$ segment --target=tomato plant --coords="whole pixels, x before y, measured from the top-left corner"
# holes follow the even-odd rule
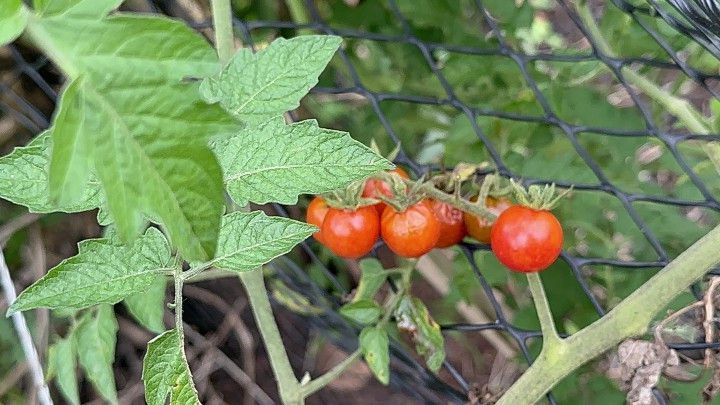
[[[477,240],[484,243],[490,243],[490,237],[493,221],[485,217],[483,217],[469,213],[463,213],[464,221],[468,235]],[[485,205],[489,212],[495,215],[499,215],[512,205],[509,199],[500,197],[502,198],[486,197]]]
[[[519,205],[509,207],[503,211],[492,226],[490,241],[492,250],[498,260],[513,271],[528,273],[544,270],[556,260],[561,252],[563,241],[563,232],[561,224],[551,212],[544,210],[539,210]]]
[[[313,235],[317,241],[322,242],[322,237],[321,230],[323,223],[326,216],[330,208],[322,197],[317,196],[312,199],[307,208],[306,215],[306,222],[316,226],[321,229],[313,234]]]
[[[432,250],[437,244],[440,237],[441,225],[437,219],[428,200],[423,200],[410,206],[403,211],[398,211],[390,206],[386,207],[381,218],[381,235],[386,244],[392,251],[400,256],[410,258],[417,258]]]
[[[370,179],[366,181],[362,194],[362,197],[369,198],[377,198],[380,196],[389,197],[393,197],[392,187],[384,181],[379,179]],[[405,179],[409,179],[408,173],[403,169],[397,166],[396,168],[388,173],[393,173]],[[382,202],[375,205],[377,211],[380,216],[382,214],[386,205]]]
[[[431,199],[429,203],[440,225],[440,232],[436,247],[441,248],[446,248],[461,242],[467,233],[466,226],[463,219],[464,215],[462,211],[450,205],[450,204]]]
[[[340,209],[330,208],[325,217],[321,230],[324,244],[338,256],[346,258],[358,258],[367,255],[378,240],[380,231],[379,217],[374,206],[367,206],[354,209]]]

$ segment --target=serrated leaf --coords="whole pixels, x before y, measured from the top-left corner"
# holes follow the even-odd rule
[[[8,309],[8,314],[38,307],[55,308],[83,308],[100,303],[113,304],[135,293],[148,290],[158,279],[164,279],[164,273],[170,266],[170,249],[162,233],[154,228],[149,228],[145,234],[129,246],[114,244],[105,239],[86,240],[79,243],[79,251],[77,255],[65,260],[48,272],[45,276],[23,291]]]
[[[360,280],[352,301],[355,302],[362,300],[372,300],[377,292],[386,280],[387,274],[382,265],[377,259],[371,258],[360,260],[359,265],[361,272]]]
[[[125,0],[34,0],[34,7],[37,13],[44,17],[62,14],[94,18],[100,18],[106,15],[111,11],[116,9]]]
[[[60,339],[49,347],[47,361],[48,365],[47,378],[52,379],[54,378],[59,390],[67,402],[73,405],[80,405],[76,370],[77,364],[77,351],[75,339],[73,334],[72,334],[64,339]]]
[[[145,388],[145,399],[149,405],[165,405],[167,396],[170,395],[170,404],[200,404],[184,352],[181,339],[177,331],[173,329],[166,332],[149,342],[147,351],[143,361],[143,370],[142,377]]]
[[[39,135],[27,146],[15,148],[11,153],[0,158],[0,197],[19,205],[27,207],[30,212],[42,213],[57,212],[80,212],[96,208],[102,199],[100,187],[96,180],[90,180],[85,184],[76,201],[69,204],[59,204],[51,202],[49,195],[49,165],[52,146],[52,139],[49,131],[45,131]]]
[[[373,373],[380,382],[386,386],[389,382],[389,341],[387,333],[384,329],[380,329],[375,327],[366,327],[361,332],[359,339],[360,347],[366,362]]]
[[[225,69],[217,76],[206,79],[201,86],[202,95],[210,102],[219,102],[228,111],[244,122],[257,123],[298,107],[300,99],[317,83],[319,76],[342,42],[341,38],[334,36],[309,35],[296,37],[289,40],[278,38],[267,47],[255,54],[249,49],[242,49],[236,53]]]
[[[115,356],[116,337],[118,325],[111,305],[99,305],[95,315],[87,314],[78,325],[76,332],[79,362],[87,377],[98,392],[110,403],[117,404],[117,394],[112,366]]]
[[[183,256],[191,260],[207,260],[214,255],[221,213],[224,209],[221,172],[218,163],[206,144],[209,137],[235,132],[239,125],[218,106],[207,105],[200,100],[196,84],[180,82],[187,76],[203,77],[217,70],[217,57],[205,40],[180,22],[161,17],[120,14],[103,20],[84,19],[65,15],[36,21],[37,31],[43,34],[58,64],[73,80],[63,96],[53,124],[53,143],[63,147],[53,149],[51,177],[51,194],[71,199],[77,187],[73,181],[95,170],[105,192],[109,212],[124,241],[132,240],[145,217],[158,218]],[[161,41],[163,46],[146,46]]]
[[[439,326],[431,317],[424,303],[420,300],[416,298],[405,296],[402,299],[395,312],[398,329],[409,333],[411,338],[415,344],[416,350],[419,354],[425,358],[428,368],[435,372],[439,370],[445,358],[444,339]]]
[[[275,258],[288,252],[296,245],[310,236],[317,228],[302,222],[280,217],[267,216],[261,211],[249,212],[236,212],[224,216],[219,236],[217,255],[213,262],[214,267],[240,272],[253,270]]]
[[[15,40],[23,31],[27,23],[28,15],[27,11],[23,6],[21,0],[4,0],[0,2],[0,46],[3,46]]]
[[[165,299],[166,281],[165,277],[158,277],[153,281],[145,292],[139,292],[126,297],[124,303],[130,313],[136,321],[149,330],[156,333],[160,333],[164,331],[163,315],[165,310]]]
[[[365,325],[374,323],[379,319],[383,312],[381,307],[373,301],[368,299],[364,299],[356,301],[344,305],[339,309],[340,314],[360,324]]]
[[[343,132],[320,128],[313,119],[285,126],[282,117],[276,117],[256,127],[246,127],[234,136],[214,141],[212,147],[216,153],[224,172],[225,181],[228,192],[238,205],[246,205],[248,201],[260,204],[275,202],[286,204],[295,204],[299,194],[319,194],[343,187],[353,181],[362,179],[375,172],[392,168],[392,164]]]

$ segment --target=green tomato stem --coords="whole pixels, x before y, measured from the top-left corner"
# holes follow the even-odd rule
[[[715,266],[720,264],[720,225],[699,240],[626,298],[605,316],[571,336],[558,342],[551,340],[544,344],[540,355],[531,366],[500,399],[497,405],[513,405],[523,403],[534,403],[540,400],[551,388],[574,370],[628,338],[644,334],[647,330],[655,315],[663,309],[680,293],[702,277]]]
[[[321,389],[337,378],[349,368],[355,361],[361,357],[362,353],[360,347],[351,354],[348,357],[321,376],[314,379],[301,387],[302,395],[305,398],[320,390]]]
[[[230,0],[211,0],[212,11],[215,36],[216,47],[221,67],[225,66],[232,57],[235,51],[233,30],[232,23],[232,10]]]
[[[560,344],[562,340],[558,334],[550,308],[548,300],[544,290],[540,276],[538,272],[528,273],[527,278],[536,309],[536,310],[541,327],[541,331],[543,336],[543,346]]]

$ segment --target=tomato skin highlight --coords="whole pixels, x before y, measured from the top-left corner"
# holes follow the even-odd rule
[[[465,212],[464,215],[464,220],[468,235],[477,240],[484,243],[490,243],[491,237],[491,230],[493,222],[486,218],[478,216]],[[507,198],[495,198],[490,196],[486,198],[485,205],[490,212],[498,216],[513,204]],[[476,197],[473,201],[477,201]]]
[[[408,258],[417,258],[432,250],[436,245],[440,235],[441,226],[427,200],[423,200],[409,207],[404,212],[398,212],[391,206],[386,207],[381,218],[381,236],[389,248],[397,255]]]
[[[538,210],[523,206],[515,205],[504,211],[497,219],[491,230],[491,248],[498,260],[512,271],[526,273],[542,271],[551,265],[558,257],[561,251],[563,242],[563,232],[561,224],[550,211]]]
[[[365,206],[354,210],[329,208],[322,225],[321,234],[323,244],[340,257],[354,259],[367,255],[379,238],[380,229],[379,218],[376,209],[372,206]]]
[[[384,181],[376,179],[371,179],[366,181],[362,193],[362,197],[367,198],[377,198],[381,195],[390,198],[394,196],[390,185]],[[394,173],[405,179],[409,179],[410,178],[407,172],[399,166],[388,172],[390,173]],[[380,217],[384,211],[386,204],[382,202],[374,205]]]
[[[440,224],[440,233],[438,241],[436,245],[437,248],[445,248],[457,244],[464,238],[467,233],[463,212],[460,210],[446,203],[435,200],[430,200],[430,205],[436,217]]]
[[[306,213],[306,223],[314,225],[318,227],[318,228],[322,228],[323,223],[326,215],[330,208],[326,203],[322,197],[316,195],[311,201],[308,206]],[[323,243],[322,235],[321,230],[319,230],[313,234],[313,237],[319,242]]]

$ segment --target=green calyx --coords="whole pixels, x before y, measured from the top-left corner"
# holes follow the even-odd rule
[[[362,197],[363,190],[365,185],[365,181],[357,181],[352,183],[346,188],[342,190],[336,190],[328,193],[322,194],[322,197],[328,206],[338,209],[345,209],[356,210],[361,207],[377,204],[381,201],[379,199]]]
[[[517,202],[522,205],[538,210],[551,210],[556,206],[559,201],[572,191],[572,187],[569,188],[559,193],[556,192],[556,187],[554,183],[547,185],[530,185],[527,189],[511,178],[510,182]]]

